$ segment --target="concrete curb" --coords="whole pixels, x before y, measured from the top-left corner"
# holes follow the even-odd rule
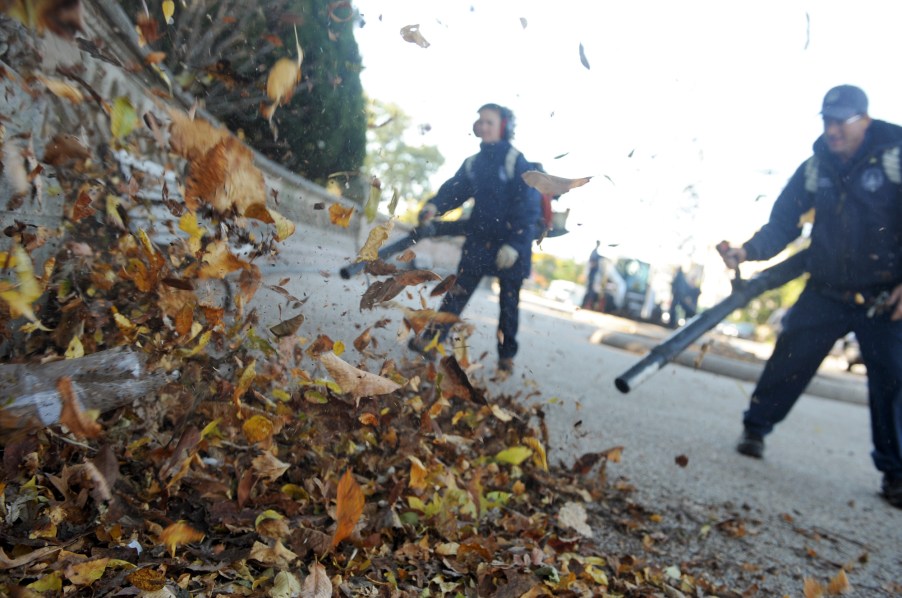
[[[757,380],[763,370],[764,362],[748,362],[708,353],[703,355],[700,349],[694,346],[679,355],[674,363],[687,367],[753,383]],[[864,405],[868,404],[867,386],[865,381],[846,380],[829,374],[819,373],[810,383],[805,393],[823,398]],[[620,332],[611,332],[604,330],[597,330],[589,339],[596,344],[603,344],[643,355],[659,343],[660,339],[646,337]]]

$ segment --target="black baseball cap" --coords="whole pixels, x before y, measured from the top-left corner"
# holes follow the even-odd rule
[[[868,106],[868,100],[864,91],[858,87],[851,85],[841,85],[833,88],[828,91],[824,98],[821,113],[823,117],[841,120],[845,120],[857,115],[867,114]]]

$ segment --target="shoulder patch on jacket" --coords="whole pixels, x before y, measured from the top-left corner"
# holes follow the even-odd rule
[[[882,165],[887,178],[893,183],[898,184],[902,183],[902,167],[900,167],[900,147],[897,147],[884,151],[882,157]]]
[[[806,191],[812,193],[816,192],[818,187],[818,160],[816,156],[812,156],[805,164],[804,177],[805,175],[805,184],[804,186]]]

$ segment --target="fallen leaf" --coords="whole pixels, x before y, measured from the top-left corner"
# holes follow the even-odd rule
[[[842,569],[829,581],[827,588],[827,595],[839,595],[848,593],[852,591],[852,587],[844,569]]]
[[[301,594],[301,598],[331,598],[333,592],[333,588],[326,571],[325,567],[319,562],[314,562],[310,567],[310,571],[304,582]]]
[[[254,560],[261,562],[265,565],[283,569],[289,568],[292,562],[298,558],[297,554],[287,548],[277,539],[272,547],[255,540],[248,558]]]
[[[67,375],[57,379],[57,388],[62,405],[59,421],[64,425],[78,438],[98,438],[102,430],[100,424],[83,412],[74,390],[71,378]]]
[[[65,577],[73,584],[77,586],[88,586],[102,577],[110,560],[109,558],[101,558],[74,563],[66,566],[65,571]]]
[[[577,179],[568,179],[547,174],[539,171],[534,170],[526,172],[522,175],[523,180],[531,187],[537,190],[544,195],[560,196],[570,190],[584,185],[590,181],[592,177],[585,177]]]
[[[274,581],[273,586],[269,591],[270,598],[294,598],[301,595],[301,586],[300,582],[295,575],[286,571],[279,571],[276,575]]]
[[[241,260],[232,254],[230,249],[226,240],[220,240],[207,245],[207,251],[203,254],[202,261],[202,265],[198,272],[198,278],[212,278],[221,279],[230,273],[240,269],[250,267],[250,264]]]
[[[81,163],[91,157],[91,153],[76,136],[69,134],[56,134],[46,146],[43,161],[44,162],[53,166],[63,166],[75,163]],[[79,200],[85,194],[79,192]],[[88,194],[87,199],[92,199]]]
[[[353,531],[363,512],[365,500],[362,490],[354,478],[350,469],[347,469],[339,482],[337,489],[337,505],[336,510],[337,528],[331,540],[331,548],[335,547]]]
[[[566,502],[560,509],[558,513],[558,523],[563,527],[574,530],[584,537],[590,538],[594,535],[592,530],[587,521],[588,516],[584,506],[578,503],[572,502]]]
[[[0,296],[9,306],[11,316],[15,318],[23,315],[33,322],[39,322],[34,312],[32,305],[44,293],[34,275],[33,265],[30,256],[19,244],[13,246],[12,255],[15,262],[14,267],[17,281],[14,285],[6,281],[0,281]]]
[[[155,592],[164,588],[166,583],[166,578],[165,574],[157,570],[147,568],[143,568],[132,572],[125,577],[132,585],[140,590],[147,592]]]
[[[426,476],[427,478],[428,470],[418,457],[409,454],[408,459],[411,463],[410,472],[410,478],[408,486],[412,488],[421,490],[427,488]]]
[[[428,48],[431,44],[421,35],[419,24],[405,26],[399,31],[403,39],[408,42],[413,43],[423,48]]]
[[[79,103],[83,101],[84,97],[80,90],[60,80],[44,77],[38,77],[41,81],[48,89],[52,93],[58,97],[68,100],[72,103]]]
[[[685,468],[688,464],[689,460],[687,456],[685,455],[678,455],[675,459],[675,463],[679,466]]]
[[[283,462],[278,459],[267,451],[252,459],[253,472],[258,478],[272,482],[276,480],[288,470],[289,464]]]
[[[266,443],[271,441],[274,427],[272,421],[262,415],[257,414],[246,420],[242,426],[242,430],[249,443]]]

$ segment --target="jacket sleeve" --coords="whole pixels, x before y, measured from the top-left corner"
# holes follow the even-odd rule
[[[469,198],[473,196],[474,190],[472,183],[466,172],[465,166],[462,164],[454,176],[443,183],[434,197],[429,202],[436,206],[438,215],[440,215],[461,205]]]
[[[539,192],[526,184],[521,176],[532,168],[522,154],[518,158],[515,170],[515,193],[511,213],[508,220],[511,226],[510,235],[508,239],[508,243],[528,246],[539,234],[539,225],[542,220],[541,201],[541,196]]]
[[[747,241],[743,245],[749,261],[757,261],[770,259],[776,255],[801,234],[800,217],[814,206],[813,192],[806,190],[806,168],[810,162],[806,161],[796,171],[775,202],[768,222]]]

